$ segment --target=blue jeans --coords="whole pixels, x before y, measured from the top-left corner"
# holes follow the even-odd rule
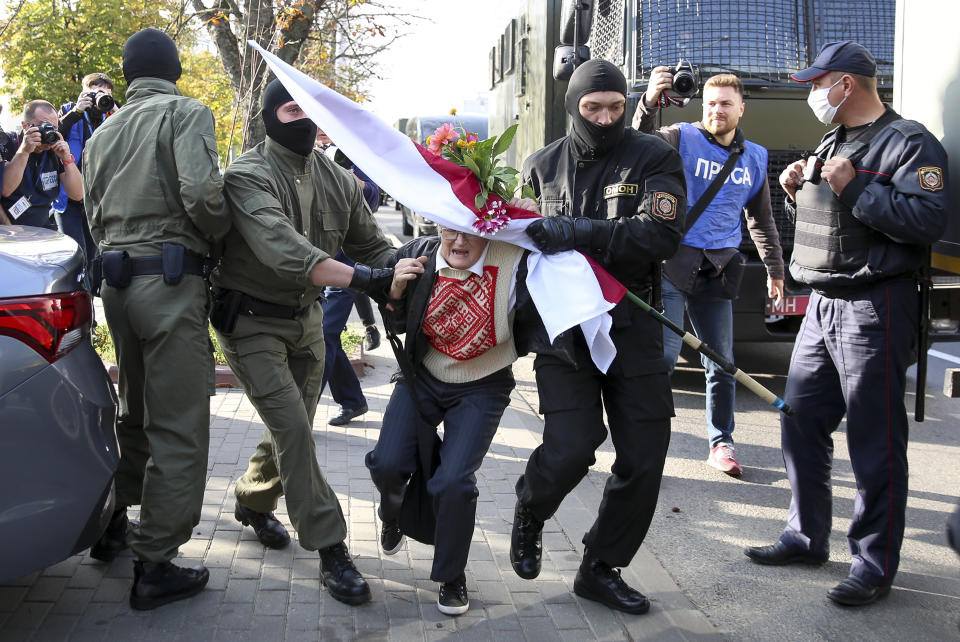
[[[325,359],[321,395],[328,382],[333,399],[344,409],[354,410],[366,406],[367,402],[356,374],[342,347],[340,337],[353,306],[356,294],[352,289],[328,287],[325,291],[325,300],[322,304],[323,314],[323,327],[325,343]]]
[[[683,326],[685,309],[690,319],[694,334],[727,360],[733,363],[733,323],[732,300],[713,295],[699,294],[687,295],[676,288],[667,278],[663,278],[663,303],[665,316],[679,326]],[[710,446],[713,447],[720,443],[733,443],[735,396],[735,379],[712,361],[701,355],[701,361],[705,369],[706,389],[706,419]],[[664,352],[671,375],[675,366],[681,349],[682,341],[680,337],[665,327],[663,333]]]

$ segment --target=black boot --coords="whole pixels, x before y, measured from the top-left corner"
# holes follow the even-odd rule
[[[101,537],[90,549],[90,557],[105,562],[109,562],[116,558],[121,551],[128,548],[127,535],[130,530],[138,525],[128,519],[125,506],[115,510],[107,527]]]
[[[368,584],[357,570],[351,558],[345,543],[343,542],[319,551],[320,559],[321,581],[328,589],[331,595],[337,600],[350,605],[357,605],[365,603],[371,599],[371,594]]]
[[[156,563],[134,560],[134,581],[130,596],[130,605],[135,610],[149,610],[171,602],[190,597],[200,592],[208,582],[209,572],[205,567],[193,568],[181,568],[170,562]]]
[[[260,513],[235,502],[235,518],[245,526],[252,526],[259,541],[268,548],[281,549],[287,546],[290,541],[290,537],[283,525],[276,518],[272,513]]]
[[[581,597],[602,603],[611,608],[633,614],[642,614],[647,612],[650,606],[649,601],[645,596],[633,589],[623,580],[619,569],[612,568],[604,562],[586,552],[574,581],[574,592]]]
[[[511,538],[510,559],[513,568],[517,575],[524,579],[535,579],[541,571],[542,545],[542,531],[544,523],[537,518],[518,498],[516,506]]]

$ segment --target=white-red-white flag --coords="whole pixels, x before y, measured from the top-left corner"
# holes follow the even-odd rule
[[[479,192],[479,184],[470,170],[438,157],[357,104],[287,64],[252,41],[247,42],[262,55],[277,77],[300,107],[364,173],[394,198],[431,221],[462,232],[477,233],[472,224],[478,219],[473,197]],[[497,239],[529,249],[527,287],[543,321],[551,341],[564,331],[580,325],[595,365],[605,373],[617,354],[609,334],[612,323],[608,313],[625,295],[626,289],[599,266],[578,252],[570,251],[547,255],[538,252],[524,231],[527,225],[538,216],[523,209],[506,206],[511,220],[493,236]]]

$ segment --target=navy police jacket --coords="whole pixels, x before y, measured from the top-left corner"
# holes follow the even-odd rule
[[[941,144],[920,123],[902,118],[888,107],[886,113],[868,127],[855,129],[837,128],[824,137],[817,151],[822,159],[839,156],[851,159],[857,174],[837,197],[823,180],[819,184],[805,183],[797,190],[795,206],[787,198],[787,209],[796,215],[795,244],[789,271],[795,280],[828,295],[839,295],[846,291],[891,279],[911,277],[923,263],[927,246],[940,238],[947,224],[947,156]]]

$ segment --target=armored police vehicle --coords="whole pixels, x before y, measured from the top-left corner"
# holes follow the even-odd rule
[[[567,133],[567,119],[562,102],[567,82],[556,80],[553,74],[589,58],[603,58],[619,66],[627,79],[629,91],[627,122],[646,87],[647,76],[656,65],[677,65],[681,58],[691,64],[700,83],[716,73],[736,73],[745,85],[746,111],[740,124],[747,138],[769,149],[768,174],[774,213],[787,263],[793,246],[793,223],[784,213],[784,196],[777,179],[784,167],[815,147],[827,129],[818,122],[805,102],[811,86],[790,80],[789,74],[810,65],[824,42],[851,39],[866,45],[878,59],[880,96],[889,103],[892,86],[896,0],[712,0],[708,2],[678,2],[674,0],[575,0],[561,5],[561,0],[526,0],[526,9],[511,20],[489,53],[491,99],[490,134],[497,134],[515,122],[520,126],[508,162],[518,167],[528,155]],[[747,270],[733,312],[736,341],[792,341],[806,307],[808,292],[787,278],[788,297],[777,306],[766,297],[766,272],[744,227],[741,251],[748,256]],[[683,121],[696,122],[703,117],[698,93],[686,106],[661,109],[661,126]]]

